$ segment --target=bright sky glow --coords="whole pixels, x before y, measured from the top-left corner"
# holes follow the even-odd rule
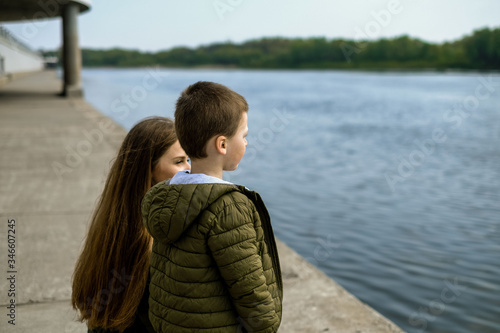
[[[405,34],[431,42],[439,42],[455,40],[469,34],[474,30],[485,27],[499,27],[500,0],[351,0],[347,1],[331,0],[310,0],[306,1],[290,0],[207,0],[171,1],[153,0],[143,1],[121,0],[93,0],[91,11],[79,16],[80,46],[91,48],[106,48],[118,47],[148,51],[156,51],[177,46],[194,46],[226,41],[240,42],[266,36],[301,37],[323,36],[329,38],[345,38],[350,39],[392,37]],[[2,24],[23,41],[35,49],[57,49],[61,44],[61,19]]]

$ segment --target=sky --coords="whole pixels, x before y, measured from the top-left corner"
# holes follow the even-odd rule
[[[81,47],[104,49],[116,47],[154,52],[180,46],[194,47],[219,42],[231,41],[236,43],[263,37],[316,37],[356,39],[374,39],[407,35],[430,42],[452,41],[470,34],[473,30],[486,27],[500,27],[500,1],[496,0],[291,0],[181,0],[174,1],[156,0],[135,1],[129,0],[93,0],[91,10],[79,16],[79,35]],[[61,18],[1,24],[33,49],[54,50],[61,46]]]

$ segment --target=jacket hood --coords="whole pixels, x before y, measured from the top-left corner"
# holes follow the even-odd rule
[[[142,202],[142,213],[143,221],[148,231],[154,238],[162,243],[172,243],[179,239],[203,211],[224,194],[235,191],[239,191],[239,187],[231,184],[192,184],[172,185],[162,182],[149,189]]]

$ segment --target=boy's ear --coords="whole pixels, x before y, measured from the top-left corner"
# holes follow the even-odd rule
[[[215,141],[216,147],[217,152],[218,152],[223,155],[225,155],[227,151],[227,138],[224,136],[218,136]]]

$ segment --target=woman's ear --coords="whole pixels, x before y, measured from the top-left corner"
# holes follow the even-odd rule
[[[224,136],[218,136],[215,141],[216,147],[217,152],[222,155],[226,155],[227,151],[227,138]]]

